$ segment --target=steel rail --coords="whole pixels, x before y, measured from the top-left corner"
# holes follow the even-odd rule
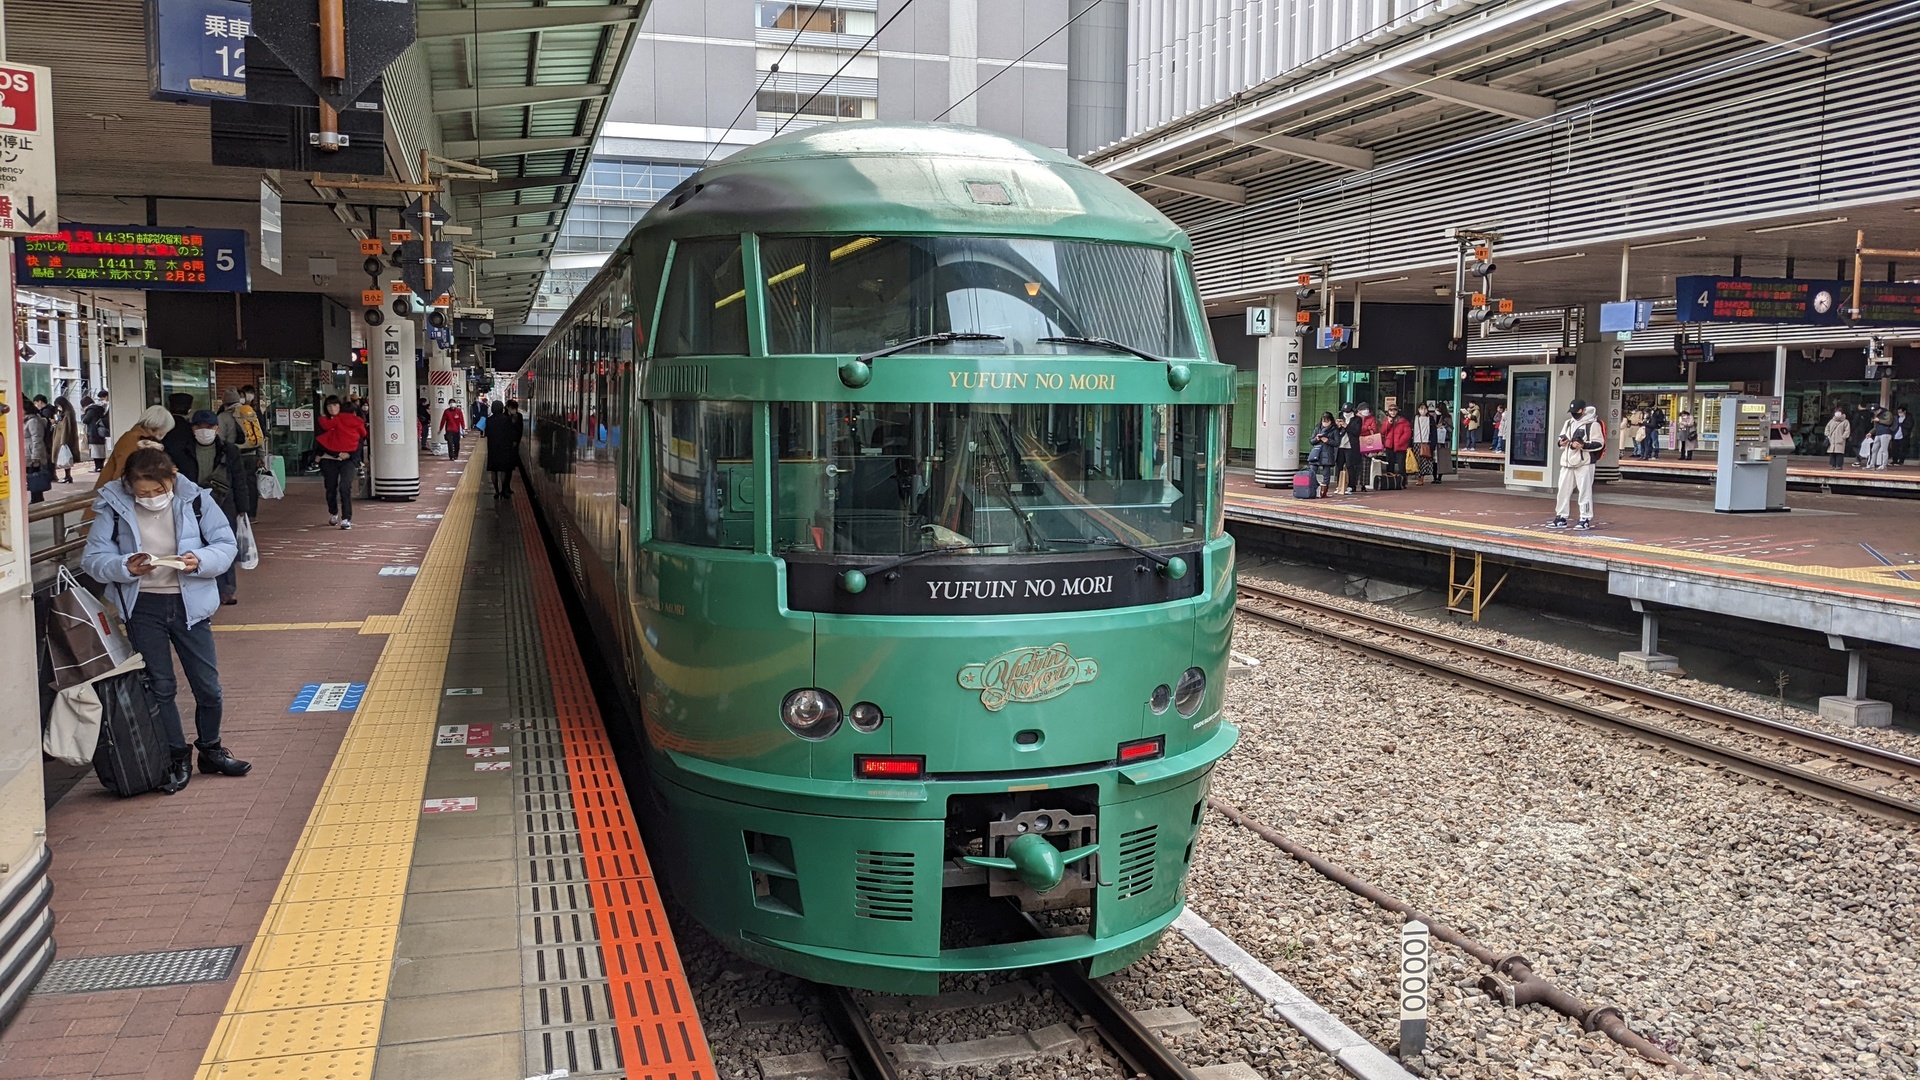
[[[1449,664],[1448,652],[1509,667],[1738,731],[1763,736],[1908,779],[1920,775],[1920,760],[1846,740],[1500,649],[1458,639],[1334,605],[1240,583],[1240,592],[1263,601],[1335,617],[1371,631],[1395,634],[1441,651],[1438,655],[1400,647],[1243,602],[1236,606],[1241,613],[1319,636],[1359,651],[1387,656],[1406,665],[1477,683],[1504,699],[1529,706],[1543,706],[1607,730],[1623,731],[1660,748],[1819,798],[1911,825],[1920,825],[1920,805],[1798,766],[1716,743],[1602,708]]]
[[[820,984],[817,988],[824,1020],[846,1051],[853,1080],[898,1080],[898,1069],[872,1030],[864,1014],[845,987]]]
[[[1091,1019],[1101,1037],[1137,1075],[1154,1080],[1196,1080],[1194,1075],[1161,1040],[1145,1027],[1134,1014],[1106,988],[1088,976],[1079,963],[1051,964],[1043,970],[1058,994],[1071,1006]]]

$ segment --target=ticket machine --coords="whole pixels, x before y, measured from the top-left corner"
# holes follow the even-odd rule
[[[1576,365],[1568,363],[1513,366],[1508,369],[1508,432],[1503,478],[1507,487],[1556,489],[1560,464],[1557,437],[1575,397]]]
[[[1727,513],[1785,511],[1785,488],[1787,459],[1776,455],[1770,443],[1777,398],[1729,395],[1719,398],[1720,416],[1714,510]]]

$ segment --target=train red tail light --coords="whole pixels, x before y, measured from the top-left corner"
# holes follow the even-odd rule
[[[1116,761],[1120,764],[1127,765],[1158,758],[1164,755],[1164,735],[1119,744]]]
[[[921,756],[895,756],[855,755],[855,775],[860,779],[891,780],[918,780],[923,778],[925,773],[925,759]]]

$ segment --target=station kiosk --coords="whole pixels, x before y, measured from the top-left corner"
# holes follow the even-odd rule
[[[1787,462],[1785,456],[1776,457],[1770,445],[1775,398],[1730,395],[1721,397],[1714,507],[1717,512],[1784,512]]]
[[[1512,488],[1536,488],[1554,490],[1558,485],[1559,457],[1557,438],[1575,396],[1576,365],[1569,363],[1510,366],[1508,370],[1508,434],[1503,465],[1505,486]]]

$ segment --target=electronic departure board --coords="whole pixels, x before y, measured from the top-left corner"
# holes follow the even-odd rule
[[[200,291],[247,292],[250,288],[246,233],[240,230],[71,224],[56,233],[21,237],[15,245],[15,273],[19,285]]]
[[[1778,323],[1823,325],[1920,326],[1920,285],[1892,283],[1862,283],[1860,319],[1848,320],[1845,313],[1852,302],[1852,284],[1846,281],[1696,276],[1686,276],[1676,279],[1677,320],[1682,323],[1711,322]]]

